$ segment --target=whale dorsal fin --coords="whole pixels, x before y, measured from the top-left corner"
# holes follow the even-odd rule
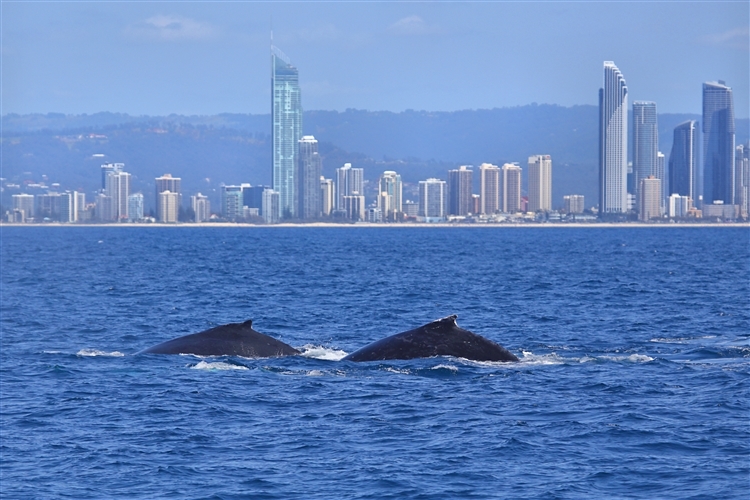
[[[252,326],[252,319],[248,319],[250,320],[247,320],[242,323],[243,325],[251,328]]]
[[[454,315],[447,316],[434,321],[433,323],[437,323],[443,325],[454,325],[456,326],[457,315],[453,314]]]

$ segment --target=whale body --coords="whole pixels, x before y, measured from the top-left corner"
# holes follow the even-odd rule
[[[224,355],[257,358],[279,357],[301,354],[298,350],[281,341],[256,331],[252,327],[252,319],[241,323],[232,323],[215,327],[201,332],[184,336],[167,341],[143,350],[138,354],[189,354],[205,356],[220,356]]]
[[[517,357],[505,348],[492,341],[474,333],[459,327],[456,322],[457,316],[452,315],[427,324],[415,329],[393,335],[370,344],[344,357],[342,361],[373,361],[398,359],[402,360],[440,356],[453,356],[478,361],[498,361],[505,362],[520,361]]]

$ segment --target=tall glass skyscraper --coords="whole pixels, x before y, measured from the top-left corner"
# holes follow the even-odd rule
[[[448,175],[448,215],[466,216],[474,211],[472,194],[473,182],[473,171],[467,166],[462,166],[458,169],[449,170]]]
[[[699,152],[698,125],[697,121],[689,120],[675,127],[674,131],[672,148],[669,159],[669,195],[676,194],[691,197],[693,205],[697,203],[700,194],[698,181],[699,173]]]
[[[272,180],[273,190],[279,193],[279,208],[283,218],[290,218],[296,216],[298,203],[296,175],[298,147],[298,142],[302,135],[302,111],[298,72],[297,68],[291,65],[290,61],[278,48],[271,46],[272,126]]]
[[[633,105],[633,165],[636,189],[640,188],[641,180],[653,175],[663,181],[663,175],[659,176],[657,171],[658,141],[657,116],[656,102],[636,101]]]
[[[320,197],[321,193],[320,186],[320,180],[322,168],[322,162],[318,150],[318,141],[312,136],[303,136],[298,142],[298,169],[297,173],[298,181],[298,200],[299,204],[298,217],[304,219],[314,219],[320,217],[321,211]]]
[[[735,129],[732,89],[722,81],[716,82],[707,82],[703,84],[703,147],[704,161],[703,184],[703,203],[712,204],[716,201],[720,200],[727,204],[734,204],[734,177]]]
[[[612,61],[604,61],[604,71],[603,86],[599,92],[599,112],[600,116],[599,139],[599,215],[625,213],[627,209],[627,100],[628,89],[623,76]]]

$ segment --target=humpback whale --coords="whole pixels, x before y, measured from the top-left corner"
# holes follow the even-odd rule
[[[254,358],[278,357],[301,354],[300,352],[287,344],[256,331],[252,327],[252,319],[241,323],[232,323],[215,327],[201,332],[184,336],[167,341],[143,350],[138,354],[190,354],[206,356],[216,356],[227,355]]]
[[[418,328],[393,335],[372,343],[344,357],[341,361],[373,361],[399,359],[403,360],[439,356],[451,356],[464,358],[477,361],[520,361],[516,356],[503,347],[490,340],[459,327],[456,322],[457,316],[452,315],[424,325]]]

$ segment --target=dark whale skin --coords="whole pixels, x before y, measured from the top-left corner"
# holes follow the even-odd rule
[[[256,331],[252,327],[252,319],[241,323],[232,323],[215,327],[201,332],[173,339],[153,346],[142,351],[137,354],[190,354],[204,356],[240,356],[250,358],[265,358],[298,355],[300,351],[276,339]]]
[[[344,357],[341,361],[352,361],[357,362],[391,360],[403,360],[441,356],[453,356],[478,361],[518,362],[518,358],[508,350],[492,341],[467,330],[458,327],[456,322],[457,316],[452,315],[424,325],[418,328],[390,336],[370,344]]]

